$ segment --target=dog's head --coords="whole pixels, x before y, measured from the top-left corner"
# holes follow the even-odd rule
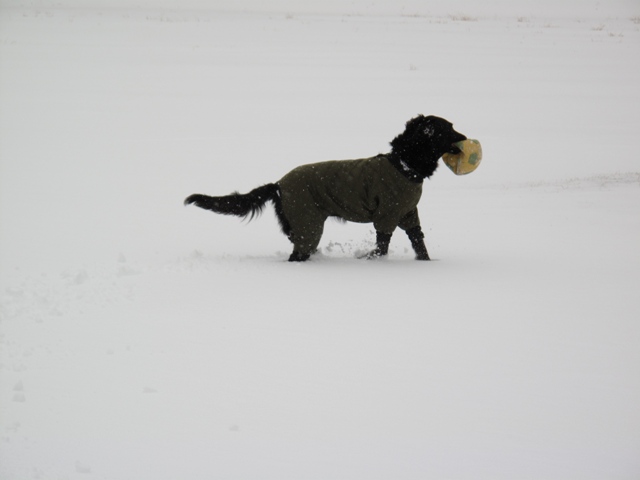
[[[436,169],[440,157],[446,153],[459,153],[460,151],[454,144],[467,138],[466,136],[454,130],[452,123],[440,117],[419,115],[406,123],[405,131],[391,141],[392,155],[403,162],[418,173],[423,178],[429,178]]]

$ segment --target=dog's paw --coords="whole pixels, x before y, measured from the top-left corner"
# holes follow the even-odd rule
[[[307,254],[302,254],[298,252],[294,251],[290,256],[288,260],[290,262],[303,262],[309,259],[311,255]]]
[[[385,257],[386,254],[382,252],[378,249],[377,248],[365,254],[364,254],[357,257],[358,259],[362,259],[373,260]]]

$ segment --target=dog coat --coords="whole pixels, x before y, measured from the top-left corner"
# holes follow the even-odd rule
[[[294,245],[294,250],[302,254],[312,254],[316,249],[322,235],[324,223],[329,216],[336,216],[348,221],[363,223],[373,223],[377,232],[391,235],[398,226],[405,231],[420,225],[417,208],[422,192],[422,181],[412,181],[393,166],[387,155],[382,154],[374,157],[355,160],[330,161],[300,166],[285,175],[278,183],[280,190],[283,212],[291,227],[290,237]]]

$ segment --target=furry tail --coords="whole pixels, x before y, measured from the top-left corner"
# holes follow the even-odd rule
[[[260,215],[265,205],[269,201],[275,201],[279,200],[279,187],[275,184],[271,183],[257,188],[246,194],[240,194],[236,192],[226,196],[215,197],[199,194],[192,194],[184,200],[185,205],[194,204],[199,207],[205,209],[221,214],[239,216],[250,220]]]
[[[282,231],[291,240],[291,227],[283,211],[279,185],[272,183],[257,188],[246,194],[240,194],[236,192],[226,196],[215,197],[199,194],[193,194],[186,198],[184,202],[185,205],[194,204],[199,207],[205,209],[221,214],[239,216],[250,220],[260,215],[265,205],[268,201],[272,201],[275,207],[275,212]]]

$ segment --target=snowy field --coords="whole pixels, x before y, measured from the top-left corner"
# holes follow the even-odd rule
[[[639,479],[640,473],[640,5],[635,1],[450,1],[297,1],[0,0],[0,476],[1,480],[396,479]],[[373,226],[328,222],[319,254],[306,264],[288,264],[290,245],[278,228],[270,206],[259,220],[248,223],[181,205],[190,193],[226,194],[276,180],[296,165],[330,159],[360,158],[383,152],[408,119],[420,113],[444,116],[460,131],[483,142],[484,162],[474,174],[458,178],[442,165],[427,184],[419,207],[432,262],[416,262],[403,232],[395,234],[387,260],[361,261],[354,257],[374,244]]]

